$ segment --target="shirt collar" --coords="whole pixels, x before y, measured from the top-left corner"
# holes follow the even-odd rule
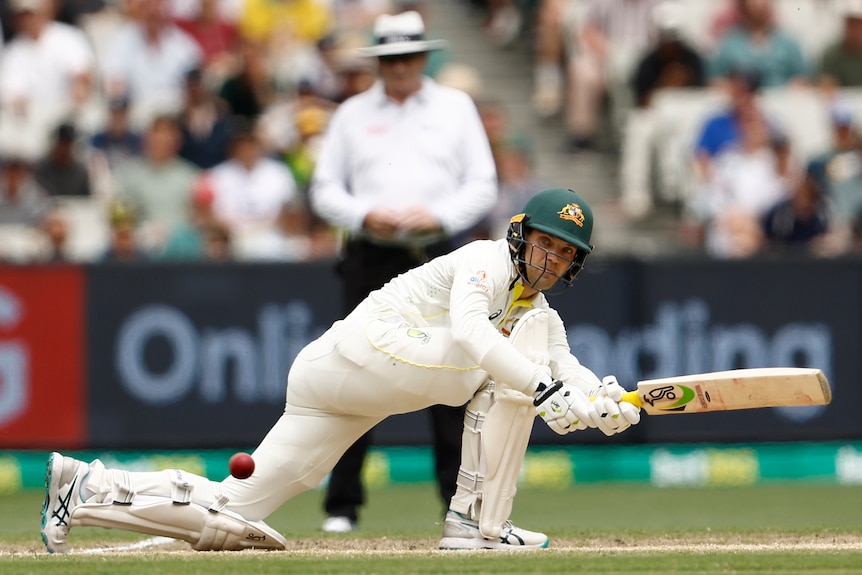
[[[423,76],[421,88],[415,93],[408,97],[407,103],[414,100],[421,104],[427,103],[429,97],[429,93],[433,90],[436,85],[434,80],[427,76]],[[383,81],[378,79],[369,90],[373,93],[375,99],[380,107],[393,103],[384,92]]]

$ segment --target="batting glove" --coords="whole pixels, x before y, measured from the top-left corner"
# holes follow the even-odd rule
[[[592,391],[589,396],[592,412],[592,419],[597,422],[597,426],[607,437],[621,432],[636,424],[640,421],[640,408],[630,403],[621,401],[626,390],[617,382],[616,376],[610,375],[603,378],[601,386]]]
[[[547,384],[541,382],[535,394],[533,402],[538,414],[555,433],[562,435],[591,427],[597,427],[593,419],[593,411],[590,400],[581,390],[569,384],[559,381],[554,381]]]

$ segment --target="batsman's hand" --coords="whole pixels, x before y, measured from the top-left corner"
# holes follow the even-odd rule
[[[594,411],[588,398],[581,390],[569,384],[559,381],[540,384],[535,394],[533,402],[538,414],[555,433],[562,435],[591,427],[596,427],[596,422],[592,420]]]
[[[640,421],[640,408],[630,403],[621,401],[625,390],[617,381],[616,376],[610,375],[603,377],[601,386],[591,392],[589,396],[592,412],[592,418],[597,424],[597,426],[607,437],[621,432],[636,424]]]

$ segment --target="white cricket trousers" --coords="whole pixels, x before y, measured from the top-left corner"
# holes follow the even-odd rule
[[[416,411],[435,404],[462,405],[471,399],[488,377],[453,341],[449,327],[412,327],[398,317],[381,318],[367,314],[363,304],[299,353],[289,372],[285,411],[252,454],[256,464],[255,473],[244,481],[229,477],[219,483],[197,477],[192,499],[208,507],[219,493],[230,498],[227,507],[251,521],[263,520],[294,495],[317,486],[354,441],[389,415]],[[170,495],[170,487],[163,473],[130,473],[133,489],[139,494]]]

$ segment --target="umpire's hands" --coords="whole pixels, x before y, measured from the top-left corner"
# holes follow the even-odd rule
[[[547,384],[541,383],[534,396],[533,402],[537,412],[552,430],[558,434],[562,435],[589,427],[596,427],[596,423],[593,419],[594,410],[589,399],[581,390],[569,384],[557,380]]]
[[[601,386],[591,392],[589,398],[591,403],[592,419],[597,423],[597,427],[607,436],[622,432],[640,421],[640,408],[630,403],[621,401],[625,390],[617,381],[616,376],[610,375],[603,378]]]

